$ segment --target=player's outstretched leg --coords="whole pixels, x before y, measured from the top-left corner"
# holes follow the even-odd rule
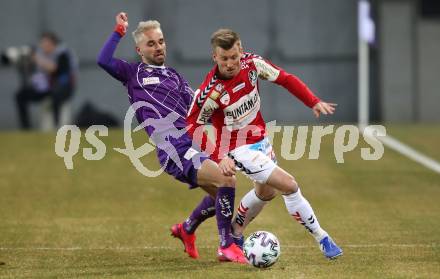
[[[199,254],[197,249],[195,243],[196,238],[195,231],[200,224],[207,219],[215,215],[215,199],[209,195],[206,195],[199,204],[193,211],[186,221],[176,224],[171,227],[171,235],[181,240],[184,246],[184,251],[192,258],[198,258]]]
[[[273,187],[268,186],[268,185],[255,182],[254,185],[254,189],[251,190],[241,199],[239,207],[237,209],[236,214],[234,220],[232,224],[232,236],[235,244],[236,244],[242,249],[244,241],[243,233],[245,229],[248,225],[262,210],[266,204],[276,196],[276,192]]]
[[[327,232],[322,229],[315,214],[309,202],[303,197],[299,188],[296,182],[292,176],[277,166],[270,176],[267,182],[268,183],[282,192],[286,207],[290,215],[310,232],[319,245],[321,250],[325,256],[330,259],[333,259],[343,254],[343,252],[330,237]]]
[[[231,223],[234,209],[235,191],[235,185],[236,181],[234,176],[227,176],[223,175],[217,164],[210,160],[205,160],[201,166],[197,173],[197,182],[202,188],[215,186],[217,188],[217,192],[215,202],[215,212],[220,240],[220,244],[218,250],[218,256],[220,261],[229,261],[241,263],[245,263],[247,262],[240,248],[236,246],[231,236]]]

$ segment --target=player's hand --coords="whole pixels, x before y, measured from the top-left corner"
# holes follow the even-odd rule
[[[117,25],[121,25],[125,27],[126,28],[128,28],[128,17],[126,13],[125,12],[121,12],[117,14],[116,19],[116,23]]]
[[[319,117],[321,113],[326,114],[324,115],[332,114],[334,113],[336,108],[337,104],[333,103],[328,103],[321,101],[315,105],[312,109],[315,116],[317,118]]]
[[[236,172],[235,165],[234,161],[230,158],[228,157],[226,157],[222,159],[219,164],[219,167],[224,175],[229,176],[235,175]]]
[[[121,35],[122,36],[124,36],[126,34],[128,27],[128,17],[126,13],[125,12],[121,12],[117,14],[116,18],[116,22],[115,31]]]

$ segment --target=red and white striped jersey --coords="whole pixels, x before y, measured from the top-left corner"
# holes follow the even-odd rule
[[[236,76],[227,80],[217,78],[217,65],[210,71],[202,84],[195,93],[193,101],[187,116],[188,130],[203,150],[215,151],[210,157],[217,162],[228,152],[242,145],[255,143],[263,139],[266,135],[266,126],[260,111],[260,100],[258,79],[268,80],[284,87],[292,94],[300,99],[303,103],[311,108],[320,101],[300,79],[259,56],[251,53],[244,53],[240,60],[241,68]],[[211,122],[216,131],[216,143],[214,147],[209,141],[205,133],[201,133],[199,127]]]

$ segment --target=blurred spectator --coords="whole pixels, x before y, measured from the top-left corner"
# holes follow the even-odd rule
[[[69,49],[64,45],[54,33],[46,32],[41,35],[38,47],[32,56],[32,61],[34,65],[34,69],[28,82],[23,82],[16,96],[17,104],[21,127],[25,129],[31,128],[28,109],[29,103],[34,102],[40,102],[49,98],[51,102],[54,122],[57,127],[59,122],[61,106],[72,97],[75,88],[76,70],[77,66],[73,55]]]

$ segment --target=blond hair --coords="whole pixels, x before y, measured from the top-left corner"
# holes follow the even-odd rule
[[[157,20],[149,20],[147,21],[143,21],[139,22],[138,26],[135,31],[132,32],[132,35],[135,42],[137,44],[143,40],[144,36],[144,32],[145,32],[152,29],[161,29],[160,24]]]
[[[217,46],[223,49],[228,50],[232,48],[237,42],[240,43],[240,38],[238,34],[232,30],[230,29],[219,29],[212,34],[211,39],[211,44],[213,51]]]

